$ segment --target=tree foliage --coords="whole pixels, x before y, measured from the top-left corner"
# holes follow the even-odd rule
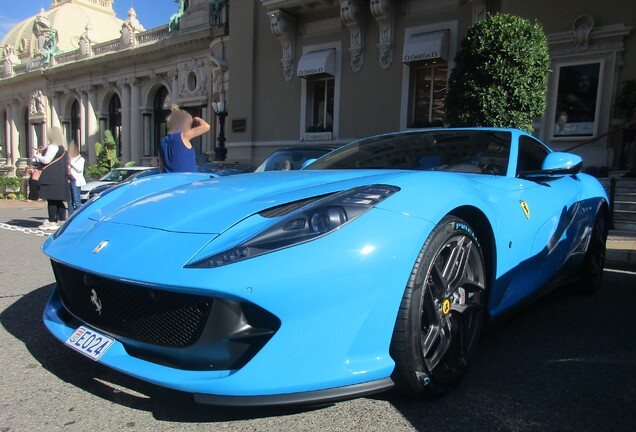
[[[534,119],[542,115],[545,108],[545,96],[550,63],[547,39],[540,25],[514,15],[496,14],[473,24],[461,44],[461,48],[455,59],[455,66],[451,72],[446,100],[446,122],[453,126],[476,126],[513,127],[532,132]]]
[[[117,156],[117,145],[110,130],[106,130],[104,133],[104,138],[103,142],[95,142],[95,149],[97,162],[86,169],[87,176],[93,179],[99,179],[113,169],[122,166]]]

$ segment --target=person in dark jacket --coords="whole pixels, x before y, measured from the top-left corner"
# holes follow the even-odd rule
[[[39,229],[55,231],[66,221],[66,204],[69,194],[68,173],[67,169],[68,165],[68,157],[65,146],[65,142],[62,130],[58,127],[54,127],[47,130],[47,138],[48,144],[45,149],[40,148],[37,155],[32,158],[33,163],[40,164],[42,171],[39,180],[39,194],[41,198],[47,200],[48,204],[48,221],[41,225]]]

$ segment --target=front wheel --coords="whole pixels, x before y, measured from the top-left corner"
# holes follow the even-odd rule
[[[437,395],[450,390],[463,376],[474,354],[482,330],[486,309],[486,275],[483,257],[478,239],[469,224],[458,217],[447,216],[433,230],[418,256],[405,290],[394,330],[390,351],[396,365],[392,378],[400,390],[413,395]]]

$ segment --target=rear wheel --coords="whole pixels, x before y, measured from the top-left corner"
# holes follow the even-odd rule
[[[606,253],[607,226],[604,216],[598,215],[592,232],[589,246],[580,274],[580,281],[575,287],[576,291],[586,294],[592,294],[598,291],[601,286]]]
[[[392,378],[402,391],[415,395],[436,395],[448,391],[461,379],[472,358],[480,336],[485,318],[486,294],[486,281],[483,257],[479,243],[470,225],[460,218],[449,216],[441,221],[431,234],[419,254],[404,293],[391,344],[391,354],[397,364]]]

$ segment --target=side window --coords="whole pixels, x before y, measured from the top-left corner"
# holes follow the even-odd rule
[[[517,176],[524,172],[541,170],[543,162],[548,153],[548,149],[542,144],[533,138],[526,136],[521,136],[519,143],[519,148],[516,172]]]

